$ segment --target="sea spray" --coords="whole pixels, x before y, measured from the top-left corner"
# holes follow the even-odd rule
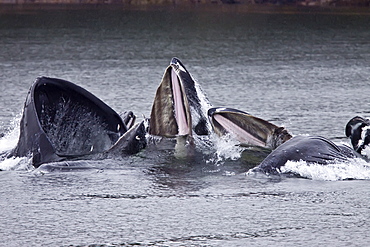
[[[11,121],[10,126],[8,130],[2,138],[0,138],[0,170],[4,171],[7,170],[26,170],[33,169],[32,165],[30,165],[30,158],[26,157],[12,157],[8,158],[7,153],[13,149],[17,144],[19,136],[20,128],[20,122],[22,114],[17,114]]]
[[[20,128],[20,122],[22,115],[23,114],[17,114],[11,121],[9,129],[7,131],[1,139],[0,137],[0,153],[2,153],[10,150],[14,148],[17,144],[19,136]]]
[[[31,159],[27,157],[11,157],[0,161],[0,169],[1,171],[16,170],[33,170],[34,168],[31,164]]]
[[[370,159],[370,149],[369,145],[366,145],[364,149],[362,149],[361,154],[367,158],[368,159]]]
[[[292,173],[309,179],[316,180],[320,180],[335,181],[339,180],[360,179],[370,179],[370,164],[364,160],[359,158],[355,158],[347,162],[341,162],[333,163],[325,165],[315,163],[311,164],[304,161],[288,161],[281,169],[281,173]]]
[[[227,135],[220,137],[213,133],[210,135],[210,139],[214,149],[214,153],[213,156],[206,162],[211,162],[215,164],[215,165],[219,165],[223,164],[226,160],[235,160],[240,159],[242,153],[244,149],[238,145],[240,143],[234,139],[229,136],[231,135]]]

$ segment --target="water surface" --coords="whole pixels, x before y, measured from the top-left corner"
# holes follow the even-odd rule
[[[17,126],[29,86],[39,76],[57,77],[71,81],[89,90],[118,112],[132,110],[140,118],[149,115],[156,88],[172,57],[178,57],[201,85],[213,105],[237,108],[285,127],[293,134],[321,135],[338,142],[348,142],[344,137],[344,125],[354,116],[370,117],[368,97],[370,93],[370,35],[368,15],[286,14],[219,13],[191,11],[36,11],[20,14],[1,14],[0,19],[0,132],[6,135],[0,139],[1,151],[11,148],[17,141]],[[1,164],[0,182],[1,188],[0,195],[2,246],[83,246],[97,244],[119,246],[141,245],[164,246],[315,246],[322,245],[345,246],[363,246],[368,243],[369,187],[370,170],[366,162],[352,162],[350,169],[341,165],[322,169],[309,167],[303,171],[310,179],[245,175],[246,169],[236,160],[231,160],[235,150],[229,147],[220,147],[216,155],[205,160],[179,161],[173,158],[168,150],[159,151],[157,155],[145,153],[122,159],[110,159],[86,162],[95,169],[45,173],[32,170],[27,164],[27,159],[5,160]]]

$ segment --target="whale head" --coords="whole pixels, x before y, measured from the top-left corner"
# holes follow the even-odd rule
[[[362,150],[364,150],[369,143],[370,143],[370,121],[367,119],[357,116],[353,118],[346,124],[345,131],[346,136],[350,138],[353,149],[357,152],[361,154]]]
[[[208,116],[214,131],[221,136],[229,134],[236,139],[242,144],[262,147],[274,149],[291,138],[292,137],[284,127],[279,127],[265,120],[253,116],[245,112],[230,108],[212,108],[208,110]]]
[[[191,75],[179,59],[173,58],[165,71],[160,84],[157,89],[154,99],[151,112],[150,119],[149,134],[164,137],[192,136],[193,132],[198,135],[204,135],[209,134],[207,123],[206,110],[204,104],[208,105],[208,101],[200,88]]]
[[[111,108],[98,98],[83,88],[71,82],[56,78],[39,77],[32,85],[29,91],[24,105],[22,118],[20,124],[20,133],[17,146],[8,155],[17,157],[28,156],[32,156],[32,164],[37,167],[44,163],[52,162],[81,157],[96,154],[103,153],[110,149],[128,130],[127,126],[132,127],[135,121],[135,115],[131,112],[124,113],[124,120]],[[142,139],[128,138],[126,134],[125,141],[138,142],[136,150],[145,146]],[[135,133],[134,137],[142,137],[142,134]]]

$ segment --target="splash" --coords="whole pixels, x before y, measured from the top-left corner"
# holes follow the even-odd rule
[[[14,148],[17,144],[19,136],[20,128],[19,129],[22,112],[12,119],[9,130],[5,134],[0,140],[0,170],[4,171],[9,170],[28,170],[33,168],[30,164],[30,159],[27,157],[15,157],[7,158],[6,156],[8,152]]]
[[[355,158],[348,162],[340,162],[326,165],[316,164],[309,164],[304,161],[288,161],[281,169],[281,173],[293,173],[306,178],[314,180],[322,180],[331,181],[344,180],[355,179],[357,180],[370,179],[370,164],[364,160],[359,158]]]
[[[12,158],[7,158],[1,161],[0,162],[0,169],[1,171],[18,170],[33,170],[34,168],[31,164],[31,159],[27,157],[10,157]]]
[[[212,162],[217,165],[218,164],[222,164],[224,161],[229,160],[237,160],[241,158],[241,155],[244,149],[238,145],[240,143],[237,141],[229,135],[227,135],[220,137],[217,134],[213,133],[210,136],[210,142],[212,143],[213,147],[215,150],[213,157],[208,160],[208,162]]]
[[[20,128],[19,129],[22,113],[19,114],[17,114],[17,116],[12,119],[10,125],[11,126],[7,131],[4,136],[0,139],[0,153],[2,153],[10,150],[14,148],[17,144],[19,136]]]
[[[367,158],[369,159],[370,157],[370,149],[369,145],[366,145],[364,149],[361,150],[361,154]]]

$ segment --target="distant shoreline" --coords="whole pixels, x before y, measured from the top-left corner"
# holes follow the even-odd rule
[[[114,2],[114,0],[85,0],[91,2],[83,2],[80,0],[43,0],[40,2],[31,3],[24,0],[0,0],[0,14],[5,13],[19,13],[43,11],[54,10],[123,10],[154,11],[158,10],[165,11],[194,11],[242,13],[259,13],[272,14],[276,13],[287,14],[345,14],[349,15],[353,14],[370,15],[370,6],[339,6],[311,5],[307,6],[300,4],[282,4],[280,5],[267,3],[263,4],[253,4],[249,3],[237,4],[223,4],[201,3],[168,4],[168,2],[160,4],[129,4],[122,2]]]

